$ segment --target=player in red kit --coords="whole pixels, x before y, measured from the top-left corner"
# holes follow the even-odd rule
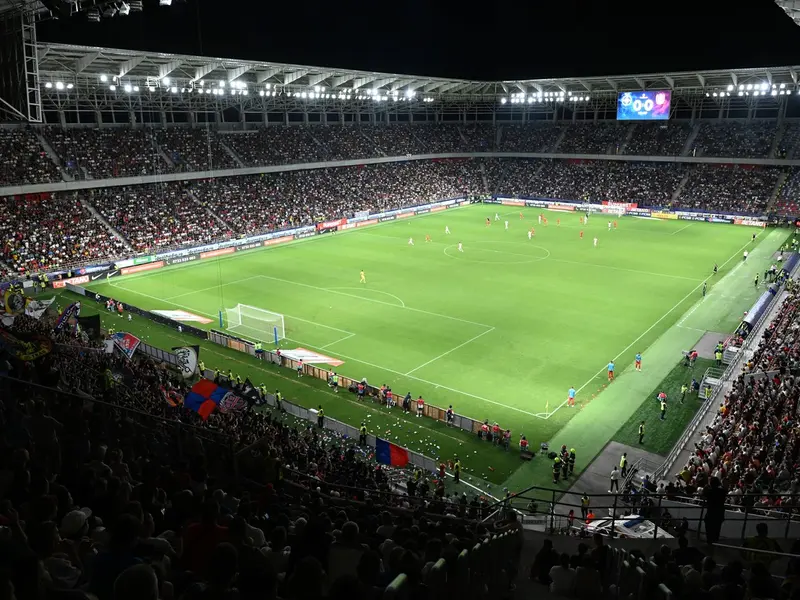
[[[581,229],[579,236],[580,234],[580,239],[583,239],[584,235],[583,229],[582,231]]]
[[[560,226],[560,218],[558,218],[557,221],[557,226]]]
[[[424,408],[424,399],[420,395],[417,400],[417,417],[421,417],[423,416]]]
[[[519,215],[520,220],[523,220],[524,218],[524,216],[522,212],[520,212]]]
[[[613,223],[613,228],[616,229],[618,225],[616,220],[614,220]]]

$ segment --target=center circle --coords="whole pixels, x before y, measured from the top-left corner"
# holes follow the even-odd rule
[[[506,265],[527,264],[541,261],[549,258],[551,254],[548,249],[537,245],[529,245],[517,242],[494,241],[486,240],[467,243],[463,252],[457,252],[457,245],[446,246],[443,253],[449,257],[480,264],[491,264]],[[521,252],[516,252],[480,247],[493,244],[512,244],[537,249],[539,255],[528,255]],[[473,252],[478,255],[478,259],[472,256]]]

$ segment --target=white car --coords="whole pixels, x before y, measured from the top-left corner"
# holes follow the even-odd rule
[[[590,523],[587,527],[587,532],[590,534],[599,533],[605,536],[611,536],[612,527],[616,538],[638,538],[645,539],[654,537],[654,531],[657,538],[673,538],[673,536],[657,526],[652,522],[637,515],[626,515],[612,520],[610,517],[604,518],[600,518]]]

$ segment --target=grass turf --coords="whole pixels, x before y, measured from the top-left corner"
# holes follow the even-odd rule
[[[674,444],[703,402],[696,394],[687,393],[684,403],[680,403],[680,390],[682,384],[690,385],[693,376],[700,382],[706,370],[715,364],[715,360],[698,358],[693,368],[685,367],[683,361],[679,362],[643,402],[635,412],[613,437],[613,441],[632,446],[639,446],[650,452],[663,455],[668,454]],[[660,421],[660,404],[655,398],[663,390],[667,396],[667,409],[664,420]],[[638,444],[638,428],[641,421],[645,421],[645,436],[642,444]]]
[[[505,207],[475,206],[271,248],[130,276],[89,287],[145,309],[182,309],[215,320],[219,310],[241,303],[283,313],[288,327],[284,348],[306,347],[345,361],[338,372],[376,384],[387,383],[400,395],[408,391],[477,419],[486,418],[513,429],[515,442],[523,432],[534,446],[553,437],[575,413],[561,406],[569,386],[576,385],[579,405],[603,390],[605,365],[612,356],[622,368],[674,324],[700,297],[700,288],[715,261],[722,267],[717,280],[737,264],[753,229],[695,222],[619,219],[619,229],[607,231],[607,221],[597,214],[586,227],[579,224],[577,215],[525,209],[508,214],[509,229],[494,221],[486,228],[485,219]],[[515,454],[479,446],[473,436],[425,420],[405,419],[372,404],[367,410],[345,394],[333,395],[321,381],[294,379],[290,374],[215,345],[203,344],[206,366],[228,369],[282,391],[305,406],[324,405],[327,414],[356,425],[369,416],[371,429],[415,450],[448,458],[459,452],[468,471],[495,483],[503,481],[520,465]],[[139,319],[130,330],[158,346],[178,345],[178,333]],[[551,221],[546,228],[534,223],[540,211]],[[361,268],[367,273],[367,285],[357,282]],[[529,241],[525,232],[533,224],[537,235]],[[255,331],[239,330],[242,335],[255,338]],[[445,224],[454,234],[444,236]]]

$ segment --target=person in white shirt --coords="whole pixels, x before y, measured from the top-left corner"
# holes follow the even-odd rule
[[[445,234],[449,235],[451,233],[449,229],[449,226],[446,226],[445,229]]]
[[[569,567],[569,555],[565,553],[561,553],[559,561],[560,564],[551,568],[549,574],[551,580],[550,587],[550,592],[561,597],[568,597],[572,596],[575,590],[577,574],[575,570]]]
[[[598,238],[596,237],[594,237],[593,242],[594,247],[597,247],[598,243]]]
[[[621,474],[617,466],[615,465],[611,473],[610,478],[610,488],[608,492],[611,493],[615,492],[619,493],[619,481],[621,477]]]
[[[529,230],[528,229],[527,235],[529,240],[533,239],[532,238],[532,232]]]
[[[499,221],[500,219],[500,217],[498,213],[496,213],[495,216],[495,221]]]
[[[413,247],[414,243],[413,238],[409,238],[408,245],[412,245]]]
[[[509,223],[506,219],[505,224],[505,229],[508,230],[508,227]]]
[[[463,252],[463,249],[462,244],[460,241],[458,244],[458,250],[459,252]]]

